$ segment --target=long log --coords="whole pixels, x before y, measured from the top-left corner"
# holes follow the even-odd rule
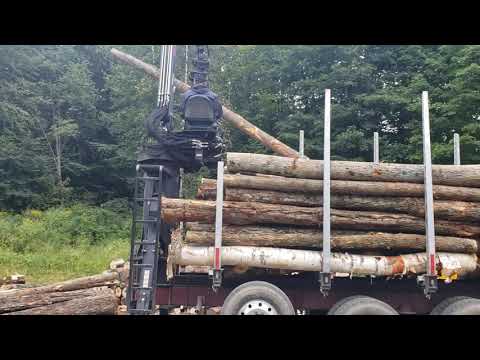
[[[222,244],[226,246],[259,246],[285,248],[300,247],[322,248],[322,229],[308,229],[288,227],[250,226],[224,225],[222,232]],[[425,251],[426,240],[425,236],[417,234],[361,232],[350,233],[339,231],[333,231],[331,238],[331,246],[333,250],[342,251],[363,250],[400,252]],[[436,236],[436,250],[441,252],[462,253],[478,253],[478,244],[476,240],[472,239],[454,237]],[[187,230],[184,241],[187,244],[206,246],[214,246],[215,234],[214,226],[209,224],[186,223]]]
[[[423,217],[425,214],[425,205],[423,199],[410,197],[368,197],[356,195],[331,195],[331,206],[336,209],[406,213],[415,216],[419,216]],[[295,206],[316,207],[323,205],[323,197],[318,194],[311,194],[293,193],[250,189],[226,188],[224,200],[228,201],[243,202],[257,202],[275,204],[282,204]],[[480,222],[480,203],[470,202],[438,200],[434,202],[434,213],[436,219],[441,219],[470,222]],[[216,196],[216,189],[200,189],[199,198],[207,200],[215,200]]]
[[[323,160],[310,160],[298,158],[294,159],[276,156],[247,153],[227,153],[226,165],[230,173],[238,173],[242,172],[259,173],[299,178],[323,179]],[[411,164],[396,164],[341,161],[331,161],[331,179],[340,180],[396,182],[423,183],[424,179],[424,170],[423,165]],[[463,186],[468,187],[480,187],[480,165],[434,165],[432,169],[433,183],[439,185]]]
[[[57,292],[64,292],[111,285],[120,280],[120,272],[107,272],[102,274],[84,277],[44,286],[20,289],[5,293],[0,293],[0,304],[6,296],[10,296],[13,294],[18,297],[35,294],[41,294]]]
[[[223,223],[228,224],[244,225],[251,224],[275,224],[305,226],[319,226],[322,222],[323,213],[321,208],[312,208],[284,205],[280,205],[251,202],[235,202],[225,201],[223,208]],[[424,233],[424,219],[406,214],[400,214],[343,210],[331,209],[331,221],[332,229],[379,231],[411,233]],[[174,224],[185,221],[192,222],[215,223],[215,201],[208,201],[162,198],[162,217],[167,223]],[[480,227],[472,224],[465,224],[453,221],[437,220],[435,224],[435,230],[438,235],[472,238],[480,238]]]
[[[83,289],[81,290],[63,292],[41,293],[36,293],[25,295],[20,294],[17,292],[12,292],[0,298],[0,314],[5,313],[19,311],[44,306],[51,305],[57,303],[99,295],[97,289]]]
[[[224,106],[223,107],[223,118],[251,138],[255,139],[274,152],[282,156],[295,158],[299,157],[299,153],[288,146],[254,125],[238,114]],[[159,69],[152,65],[146,63],[130,55],[116,49],[111,49],[111,54],[116,58],[126,63],[143,70],[144,71],[151,76],[158,79],[160,78],[160,73]],[[176,88],[181,94],[191,89],[189,85],[175,78],[174,83]]]
[[[237,174],[224,174],[224,184],[226,188],[237,188],[280,191],[299,193],[308,193],[321,194],[323,191],[323,180],[289,178],[277,176],[253,176]],[[331,180],[331,194],[348,195],[383,196],[392,197],[424,197],[424,185],[420,184],[392,182],[355,181]],[[473,202],[480,202],[480,189],[474,188],[454,186],[433,185],[434,200],[453,200]],[[216,190],[216,181],[212,179],[204,179],[199,187],[200,192],[210,189]]]
[[[39,307],[15,312],[11,312],[4,315],[115,315],[120,300],[110,291],[94,296],[86,297]]]
[[[240,246],[226,246],[221,249],[222,266],[240,266],[288,270],[295,271],[321,271],[323,258],[322,253],[317,251],[276,248]],[[426,253],[409,254],[398,256],[375,256],[355,255],[340,253],[331,253],[331,271],[335,273],[348,273],[354,276],[364,276],[369,275],[382,277],[400,275],[417,275],[425,273],[427,257]],[[456,254],[436,252],[436,268],[440,275],[449,276],[458,275],[459,277],[478,276],[477,263],[477,256],[473,254]],[[169,260],[177,265],[210,266],[213,262],[215,247],[193,246],[174,243],[170,247]]]

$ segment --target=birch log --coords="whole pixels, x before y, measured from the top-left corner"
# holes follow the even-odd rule
[[[288,270],[295,271],[322,271],[322,253],[317,251],[259,247],[237,246],[226,246],[221,249],[222,266],[240,266]],[[354,276],[375,276],[382,277],[400,275],[417,275],[425,273],[427,254],[423,253],[410,254],[398,256],[375,256],[355,255],[339,253],[331,253],[331,270],[335,273],[348,273]],[[460,277],[478,276],[477,265],[477,256],[473,254],[455,254],[436,252],[436,266],[441,275],[450,276],[456,274]],[[176,243],[170,246],[169,260],[178,265],[210,266],[213,262],[215,247],[192,246]]]
[[[399,213],[404,213],[420,217],[425,217],[425,207],[424,200],[420,198],[406,197],[368,197],[356,195],[331,195],[331,207],[337,209],[355,210],[364,211],[375,211]],[[323,203],[323,197],[319,194],[309,194],[295,193],[249,189],[227,188],[225,191],[225,200],[237,202],[256,202],[274,204],[279,204],[308,207],[320,207]],[[434,202],[434,213],[436,219],[443,219],[456,221],[473,222],[480,222],[480,203],[470,202],[438,200]],[[207,200],[215,200],[216,196],[216,189],[200,189],[199,198]]]
[[[237,174],[224,174],[224,181],[225,188],[238,188],[299,193],[308,193],[321,194],[323,191],[323,180],[289,178],[278,176],[253,176]],[[375,196],[398,197],[424,197],[424,188],[423,184],[391,182],[357,181],[331,180],[331,193],[341,195],[356,195]],[[474,188],[455,186],[433,185],[434,200],[453,200],[473,202],[480,202],[480,188]],[[216,186],[216,181],[212,179],[207,179],[203,178],[199,188],[200,193],[215,190]]]
[[[284,248],[305,247],[322,249],[322,229],[308,229],[288,227],[248,226],[226,225],[222,231],[222,244],[226,246],[259,246]],[[347,232],[337,231],[332,233],[331,240],[332,249],[340,251],[350,251],[363,250],[399,252],[425,251],[426,241],[424,235],[412,234],[368,232]],[[464,238],[436,236],[436,251],[459,253],[478,253],[478,244],[476,240]],[[188,223],[184,242],[188,244],[206,246],[213,246],[215,237],[214,226],[208,224]]]
[[[252,202],[235,202],[225,201],[223,209],[223,220],[225,224],[243,225],[254,224],[274,224],[304,226],[319,226],[322,222],[322,209],[284,205],[268,204]],[[331,214],[332,229],[379,231],[410,233],[424,234],[424,219],[406,214],[400,214],[343,210],[332,209]],[[213,224],[215,220],[215,201],[208,201],[162,198],[162,219],[171,224],[182,222],[200,222]],[[480,238],[480,226],[445,220],[436,220],[435,225],[435,230],[438,235],[472,238]]]
[[[257,127],[238,114],[224,106],[223,107],[223,118],[248,136],[258,141],[279,155],[294,158],[299,157],[299,153]],[[111,49],[111,54],[116,58],[128,64],[141,69],[151,76],[160,79],[160,73],[159,69],[152,65],[146,63],[130,55],[116,49]],[[174,83],[176,88],[181,94],[191,89],[189,85],[175,78]]]
[[[318,179],[323,179],[323,160],[310,160],[298,158],[293,159],[276,156],[247,153],[227,153],[226,165],[230,173],[248,172],[299,178]],[[424,183],[424,172],[423,165],[409,164],[396,164],[343,161],[331,161],[331,178],[337,180],[373,181],[394,182]],[[439,185],[463,186],[468,187],[480,187],[480,165],[434,165],[432,169],[433,183]]]

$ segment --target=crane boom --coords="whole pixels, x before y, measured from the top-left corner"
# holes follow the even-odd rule
[[[145,122],[147,134],[154,142],[148,142],[143,145],[137,160],[137,174],[135,184],[134,210],[131,237],[130,271],[127,304],[129,314],[151,314],[155,312],[155,294],[159,284],[166,284],[166,263],[172,227],[161,220],[161,196],[178,197],[180,190],[180,176],[181,170],[192,172],[199,170],[203,165],[214,170],[223,155],[224,147],[218,124],[223,112],[217,96],[208,87],[209,54],[207,45],[199,45],[196,49],[196,55],[191,73],[192,88],[182,95],[181,114],[184,119],[184,129],[180,131],[173,131],[172,110],[174,90],[175,45],[163,45],[161,54],[158,99],[156,107]],[[137,210],[142,207],[141,216],[137,216]]]

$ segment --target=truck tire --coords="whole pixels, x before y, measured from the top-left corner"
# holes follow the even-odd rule
[[[370,297],[364,296],[353,296],[353,297],[345,299],[346,300],[332,311],[329,315],[398,315],[398,312],[389,305],[379,300]]]
[[[480,315],[480,299],[468,298],[467,299],[459,300],[451,304],[444,309],[441,315]]]
[[[295,311],[293,306],[286,294],[276,286],[266,282],[260,281],[251,281],[243,284],[234,289],[226,298],[222,307],[221,315],[295,315]]]
[[[346,302],[350,301],[350,300],[364,297],[365,298],[372,298],[362,295],[353,295],[355,296],[350,296],[342,299],[333,305],[328,312],[327,315],[335,315],[335,313],[339,307],[343,305]]]
[[[466,299],[470,299],[470,297],[464,296],[454,296],[456,297],[452,297],[445,299],[435,306],[431,312],[430,315],[442,315],[443,311],[450,305],[458,301]]]

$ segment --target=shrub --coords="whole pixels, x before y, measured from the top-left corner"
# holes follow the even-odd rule
[[[0,212],[0,277],[17,272],[27,275],[28,283],[60,281],[76,277],[91,275],[103,271],[108,265],[111,259],[119,257],[127,258],[129,250],[129,239],[131,215],[123,212],[112,211],[113,206],[103,208],[78,204],[73,206],[52,208],[44,211],[34,210],[27,210],[22,214],[16,214],[5,212]]]
[[[45,211],[27,210],[21,215],[8,214],[2,213],[0,217],[0,246],[8,248],[19,253],[39,251],[46,246],[60,247],[65,246],[74,247],[89,246],[103,244],[113,240],[128,239],[130,226],[130,216],[106,209],[78,204],[67,208],[53,208]]]
[[[118,198],[106,202],[101,205],[101,208],[107,210],[125,215],[130,215],[131,213],[131,209],[127,198]]]

